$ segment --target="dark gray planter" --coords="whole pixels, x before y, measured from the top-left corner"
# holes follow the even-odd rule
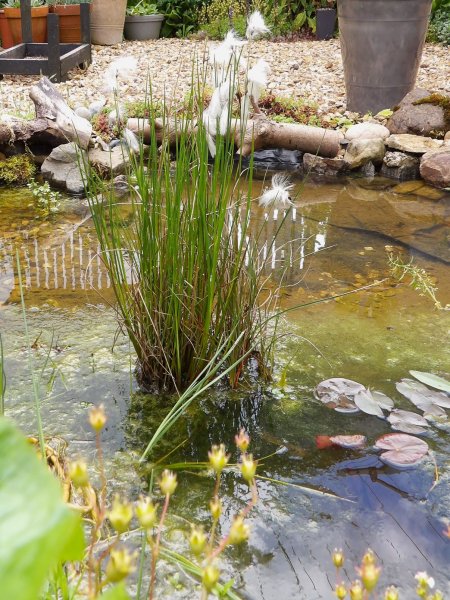
[[[164,19],[164,16],[159,14],[152,14],[154,15],[134,16],[127,16],[125,20],[124,35],[127,40],[138,40],[140,41],[159,38],[162,23]]]
[[[414,86],[421,59],[428,23],[432,0],[338,0],[338,15],[347,97],[347,110],[363,113],[371,112],[376,113],[383,109],[395,107]]]
[[[316,10],[316,40],[326,40],[332,38],[334,33],[336,22],[336,10],[332,8],[320,8]]]

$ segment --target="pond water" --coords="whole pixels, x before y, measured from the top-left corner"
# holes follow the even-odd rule
[[[416,261],[435,280],[442,305],[450,302],[449,195],[413,183],[396,187],[392,181],[360,179],[326,184],[297,182],[295,206],[282,225],[276,248],[270,248],[271,240],[283,217],[283,211],[265,213],[255,206],[253,221],[263,227],[262,246],[267,241],[270,254],[267,268],[276,281],[283,281],[280,303],[288,309],[276,358],[275,384],[230,392],[224,386],[203,397],[158,449],[156,459],[181,444],[169,460],[175,462],[204,460],[212,443],[224,442],[231,449],[234,435],[242,426],[251,434],[253,454],[265,457],[260,467],[260,502],[249,518],[253,529],[249,545],[228,553],[224,571],[235,576],[239,595],[250,599],[297,598],[312,600],[332,597],[336,578],[329,552],[342,546],[346,555],[345,575],[352,579],[363,552],[371,546],[382,564],[382,584],[399,584],[405,599],[414,597],[414,574],[421,569],[434,576],[443,593],[449,593],[450,541],[442,534],[450,515],[450,426],[431,427],[426,436],[438,467],[439,480],[434,487],[435,467],[431,458],[410,471],[371,467],[372,444],[379,435],[391,431],[388,423],[367,414],[345,415],[328,409],[314,398],[313,388],[326,377],[348,377],[394,397],[397,407],[416,410],[395,391],[395,383],[413,369],[449,375],[449,312],[437,310],[432,301],[389,277],[388,251]],[[25,303],[36,365],[44,368],[42,413],[46,435],[60,435],[69,441],[69,456],[94,457],[93,437],[87,424],[87,407],[104,401],[109,418],[104,437],[108,474],[114,488],[136,498],[147,482],[135,462],[170,404],[170,399],[140,394],[133,378],[133,358],[127,338],[116,329],[110,282],[97,253],[98,247],[86,205],[79,199],[65,199],[60,212],[49,219],[38,218],[29,191],[1,189],[0,194],[0,326],[6,358],[7,388],[5,413],[15,419],[26,433],[34,433],[36,428],[16,264],[16,250],[22,267]],[[180,478],[168,534],[171,547],[185,548],[186,521],[205,521],[213,482],[206,473],[189,467]],[[222,490],[226,504],[221,526],[225,531],[232,516],[248,498],[248,490],[232,472],[224,477]],[[369,439],[369,450],[316,449],[315,435],[364,433]],[[193,598],[192,583],[183,572],[177,581],[169,577],[176,569],[163,566],[170,598]],[[313,302],[350,291],[354,293],[318,305]],[[285,368],[287,379],[283,390],[276,383]],[[366,469],[355,460],[369,457]],[[255,198],[263,184],[255,182]]]

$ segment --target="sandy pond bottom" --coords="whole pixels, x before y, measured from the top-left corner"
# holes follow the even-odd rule
[[[411,257],[435,279],[441,303],[450,302],[449,197],[426,189],[407,194],[391,182],[379,179],[317,185],[306,183],[282,227],[277,247],[270,249],[270,242],[283,213],[265,215],[255,207],[254,218],[271,253],[268,268],[276,281],[284,273],[283,306],[294,308],[287,315],[277,355],[275,381],[287,365],[287,386],[256,386],[233,393],[223,387],[202,398],[159,449],[157,458],[181,443],[171,462],[204,460],[211,444],[223,441],[231,448],[235,431],[244,426],[251,436],[254,455],[269,456],[260,467],[260,503],[251,515],[252,535],[248,546],[229,553],[224,570],[235,575],[238,592],[247,599],[297,598],[310,600],[332,598],[336,577],[329,554],[336,547],[343,547],[347,557],[344,573],[352,580],[363,552],[371,546],[382,564],[382,584],[399,584],[403,598],[414,598],[414,573],[426,569],[444,593],[449,594],[450,541],[442,534],[450,515],[450,426],[431,427],[426,438],[437,462],[440,478],[434,489],[435,468],[431,458],[409,471],[370,467],[373,450],[316,449],[314,439],[317,434],[365,434],[371,445],[379,435],[391,431],[388,423],[365,414],[345,415],[329,410],[313,398],[313,388],[323,379],[335,376],[349,377],[394,397],[397,407],[415,409],[395,391],[395,383],[413,369],[445,374],[449,372],[449,312],[435,310],[432,301],[388,278],[387,251],[392,250],[408,261]],[[6,413],[16,419],[27,434],[36,431],[14,252],[19,249],[28,317],[38,365],[49,355],[42,392],[53,396],[42,405],[46,434],[63,436],[69,443],[69,455],[93,457],[93,439],[86,422],[87,406],[104,401],[110,418],[104,437],[111,487],[135,498],[147,484],[134,462],[169,405],[169,399],[139,394],[132,376],[133,361],[127,338],[116,330],[109,279],[97,255],[97,245],[90,221],[81,224],[88,211],[80,201],[68,200],[53,221],[38,219],[27,190],[0,190],[0,328],[6,353],[7,392]],[[212,482],[206,474],[190,468],[180,479],[167,536],[172,548],[184,549],[187,521],[204,521]],[[224,529],[248,496],[246,487],[230,472],[222,483],[226,507],[221,525]],[[172,580],[173,567],[160,567],[171,583],[166,598],[193,598],[192,584],[184,573]],[[373,287],[333,301],[297,308],[293,307],[374,283]],[[367,469],[357,460],[367,456]]]

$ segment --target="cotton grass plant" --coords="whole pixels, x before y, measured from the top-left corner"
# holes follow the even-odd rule
[[[128,202],[115,197],[110,181],[104,182],[90,165],[84,164],[88,197],[104,263],[107,267],[115,294],[120,324],[129,336],[137,356],[138,381],[145,387],[174,390],[184,389],[194,382],[212,360],[221,363],[221,369],[227,371],[230,385],[237,386],[250,355],[255,357],[261,373],[266,376],[276,328],[272,319],[276,294],[265,294],[265,302],[259,302],[266,281],[262,275],[264,263],[258,251],[257,236],[250,234],[250,214],[252,203],[252,163],[244,173],[240,159],[235,165],[233,136],[215,136],[216,154],[212,163],[208,163],[207,132],[202,120],[204,78],[193,79],[192,105],[187,113],[200,115],[195,124],[182,114],[164,115],[163,131],[170,127],[172,144],[166,135],[159,146],[157,140],[160,133],[152,120],[150,145],[131,156],[126,175],[130,191]],[[149,92],[148,103],[153,103]]]

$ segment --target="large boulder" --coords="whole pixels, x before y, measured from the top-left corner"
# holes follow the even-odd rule
[[[432,94],[425,89],[416,88],[406,95],[397,109],[387,123],[387,127],[392,134],[412,134],[428,136],[431,134],[445,133],[446,127],[445,111],[443,107],[432,103],[416,104],[414,103],[428,97]]]
[[[427,152],[440,148],[443,144],[443,140],[436,140],[429,137],[425,137],[409,134],[396,134],[390,136],[385,142],[387,147],[392,149],[419,155],[424,154]]]
[[[109,177],[112,175],[119,175],[124,173],[130,160],[129,152],[127,152],[120,144],[111,150],[103,150],[100,148],[91,149],[88,154],[88,158],[91,165],[102,177]]]
[[[407,181],[416,179],[420,177],[420,173],[419,168],[420,164],[420,160],[418,156],[411,155],[398,151],[387,151],[383,160],[383,163],[380,174],[383,176],[402,181]]]
[[[441,188],[445,188],[450,187],[450,147],[446,145],[442,149],[424,154],[421,160],[420,167],[420,174],[424,180],[434,186]]]
[[[384,141],[380,138],[376,139],[355,139],[348,144],[344,157],[344,160],[348,167],[352,170],[362,167],[370,162],[377,166],[382,163],[385,153],[385,146]]]
[[[345,138],[350,141],[357,139],[385,139],[389,137],[390,133],[389,129],[382,125],[378,123],[367,122],[363,122],[350,126],[347,130],[345,134]]]
[[[41,172],[44,178],[54,185],[70,193],[77,194],[82,194],[84,191],[83,179],[80,172],[79,165],[79,161],[85,160],[86,156],[85,152],[79,149],[73,141],[72,143],[63,144],[53,149],[50,155],[46,158],[41,167]]]

